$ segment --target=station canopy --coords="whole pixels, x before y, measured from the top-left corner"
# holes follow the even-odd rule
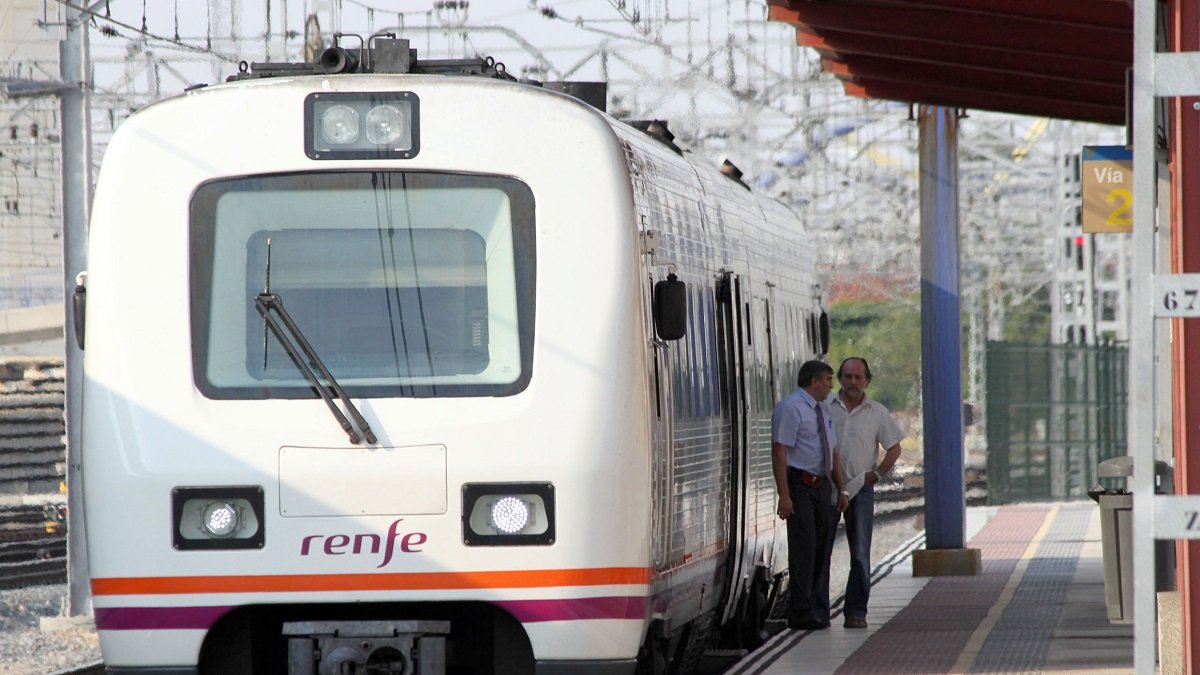
[[[1118,125],[1126,124],[1126,73],[1132,67],[1133,18],[1132,3],[1125,0],[769,0],[769,19],[795,26],[798,46],[815,49],[821,56],[823,69],[841,79],[846,93],[851,96],[1003,112]]]

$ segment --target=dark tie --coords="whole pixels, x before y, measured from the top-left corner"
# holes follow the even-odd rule
[[[825,421],[822,404],[818,401],[815,406],[819,436],[824,456],[824,468],[827,476],[832,475],[832,451],[828,440]]]

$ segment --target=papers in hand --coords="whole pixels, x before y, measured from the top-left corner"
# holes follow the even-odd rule
[[[867,472],[865,471],[846,481],[844,490],[849,493],[848,499],[853,499],[857,493],[865,485],[865,476]],[[839,494],[835,488],[832,495],[832,503],[836,506]]]
[[[863,472],[846,481],[845,491],[849,492],[849,499],[853,499],[857,493],[865,484],[865,476],[867,472]]]

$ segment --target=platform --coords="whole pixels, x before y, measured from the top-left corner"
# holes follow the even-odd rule
[[[974,577],[913,578],[910,552],[924,545],[918,537],[887,561],[877,561],[866,629],[843,629],[839,606],[830,628],[819,631],[785,631],[726,671],[726,675],[763,675],[883,673],[893,674],[938,673],[1082,673],[1094,674],[1133,673],[1133,625],[1111,625],[1106,612],[1098,506],[1091,502],[968,508],[966,522],[969,547],[982,549],[982,574]]]

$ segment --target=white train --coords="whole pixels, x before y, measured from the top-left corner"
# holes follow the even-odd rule
[[[123,123],[107,150],[95,194],[89,242],[84,341],[83,486],[95,623],[110,674],[584,673],[685,672],[704,648],[720,641],[755,642],[786,578],[786,545],[770,469],[770,413],[774,400],[793,389],[799,363],[825,353],[828,334],[813,273],[813,248],[792,213],[672,145],[661,123],[639,130],[547,86],[513,81],[492,61],[422,62],[404,40],[382,37],[361,55],[334,47],[316,65],[259,64],[229,81],[154,104]]]

